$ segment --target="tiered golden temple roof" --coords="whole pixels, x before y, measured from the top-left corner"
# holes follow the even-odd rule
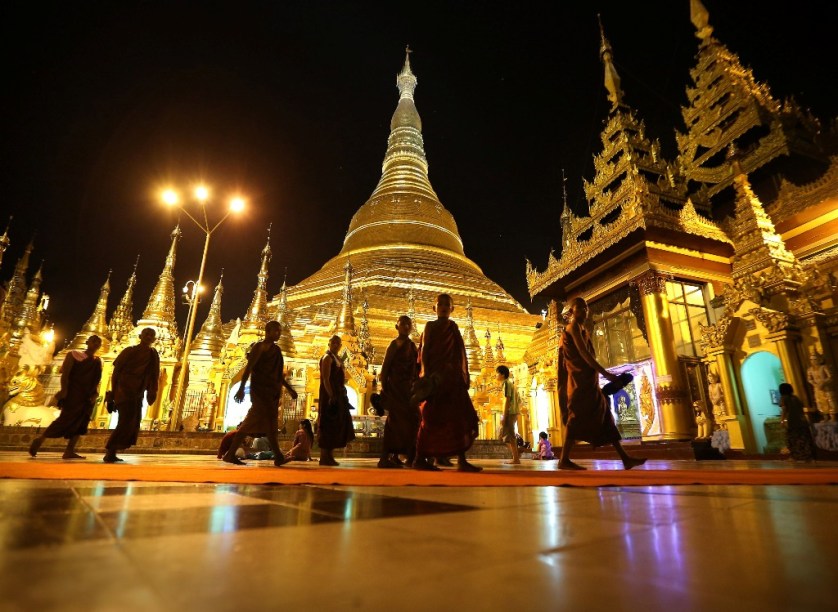
[[[604,68],[604,84],[612,106],[601,134],[602,151],[594,157],[595,177],[591,182],[583,181],[589,212],[587,216],[575,216],[566,202],[561,218],[563,239],[563,247],[559,258],[549,254],[547,269],[539,273],[528,261],[526,273],[530,294],[535,296],[576,274],[597,258],[622,257],[630,247],[650,241],[661,243],[683,243],[684,234],[697,244],[724,243],[721,248],[728,250],[730,241],[722,229],[707,217],[708,209],[697,210],[695,204],[687,198],[687,184],[676,168],[661,157],[659,142],[646,137],[644,124],[635,111],[625,104],[619,76],[613,62],[613,51],[601,27],[600,53]]]

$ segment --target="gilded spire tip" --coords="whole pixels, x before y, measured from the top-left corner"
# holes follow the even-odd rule
[[[713,30],[709,23],[709,13],[700,0],[690,0],[690,17],[692,22],[696,29],[696,37],[702,40],[709,38],[712,34]]]

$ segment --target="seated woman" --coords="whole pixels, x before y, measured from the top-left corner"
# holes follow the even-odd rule
[[[295,435],[292,447],[285,455],[285,460],[307,461],[311,461],[311,451],[314,439],[311,423],[309,419],[304,419],[299,422],[299,427]]]

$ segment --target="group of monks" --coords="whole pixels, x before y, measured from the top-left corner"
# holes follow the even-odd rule
[[[465,345],[457,324],[450,317],[455,305],[450,295],[440,293],[433,308],[437,318],[427,323],[417,349],[410,337],[412,319],[402,315],[395,325],[398,335],[387,348],[381,371],[380,404],[387,414],[378,468],[400,468],[406,465],[419,470],[436,471],[456,456],[458,471],[477,472],[482,470],[465,458],[478,434],[478,417],[469,395],[470,380]],[[577,439],[594,445],[613,444],[627,470],[646,461],[629,456],[620,444],[620,436],[597,379],[599,374],[616,385],[620,380],[598,363],[585,325],[589,308],[583,298],[576,298],[565,308],[559,355],[559,401],[566,433],[558,468],[572,470],[586,469],[570,460],[569,454]],[[285,379],[283,355],[277,343],[282,330],[278,320],[266,323],[264,339],[251,347],[235,401],[243,402],[246,383],[250,380],[251,406],[222,458],[229,464],[246,465],[235,454],[247,435],[266,434],[277,467],[289,460],[279,449],[276,426],[283,387],[295,400],[297,393]],[[117,452],[135,445],[140,428],[143,394],[150,405],[156,400],[160,359],[154,347],[155,330],[147,327],[140,334],[140,344],[124,349],[115,360],[111,390],[106,395],[107,409],[119,412],[118,423],[107,442],[104,463],[122,462]],[[69,351],[62,367],[61,390],[55,395],[62,413],[42,434],[33,440],[28,453],[34,458],[45,438],[68,438],[64,459],[83,459],[74,450],[80,436],[86,433],[98,393],[103,364],[95,354],[102,340],[95,335],[88,338],[86,351]],[[340,336],[333,336],[321,361],[317,435],[321,466],[338,466],[333,450],[345,447],[355,436],[346,388]]]

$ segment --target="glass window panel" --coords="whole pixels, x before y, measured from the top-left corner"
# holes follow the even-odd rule
[[[684,287],[687,304],[705,307],[705,302],[704,295],[700,286],[684,284]]]
[[[669,301],[683,301],[683,291],[680,283],[666,281],[666,287],[667,297]]]

